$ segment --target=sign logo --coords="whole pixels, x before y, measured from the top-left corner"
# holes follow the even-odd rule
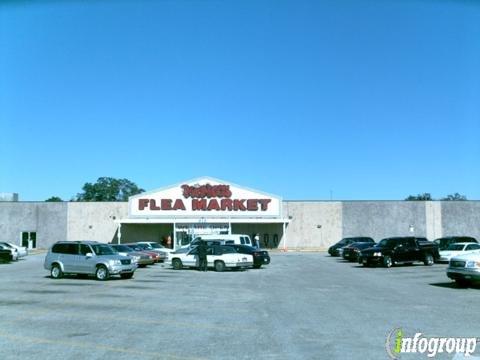
[[[427,357],[431,358],[441,353],[446,353],[450,354],[455,353],[462,353],[466,356],[472,355],[475,351],[478,340],[475,337],[471,338],[462,338],[430,337],[426,337],[421,333],[417,332],[413,337],[406,337],[404,331],[400,328],[396,328],[389,332],[387,335],[385,346],[387,353],[391,359],[400,359],[401,354],[406,353],[411,353],[426,354]]]
[[[129,215],[147,217],[165,217],[169,216],[192,217],[204,216],[213,217],[277,217],[281,215],[281,199],[274,196],[213,180],[202,179],[189,183],[185,183],[157,191],[136,195],[129,200]]]

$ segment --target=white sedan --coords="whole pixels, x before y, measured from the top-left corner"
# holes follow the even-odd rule
[[[215,245],[208,248],[207,253],[207,263],[208,267],[213,268],[217,271],[222,271],[228,268],[245,268],[253,266],[253,256],[248,254],[243,254],[236,252],[235,248],[229,246]],[[178,270],[184,267],[199,267],[198,254],[197,255],[198,250],[196,247],[185,253],[173,253],[169,254],[169,261],[174,269]]]
[[[449,245],[447,249],[439,252],[440,256],[438,262],[449,262],[453,257],[469,253],[473,251],[480,251],[480,244],[474,243],[455,243]]]

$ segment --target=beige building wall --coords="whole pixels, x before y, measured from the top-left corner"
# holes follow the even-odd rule
[[[442,203],[439,201],[427,201],[425,203],[426,225],[426,237],[431,240],[442,237]]]
[[[279,247],[294,248],[319,249],[325,249],[342,238],[342,202],[302,201],[284,201],[283,206],[283,216],[291,220],[286,229],[286,233],[283,237]]]
[[[67,240],[90,240],[108,243],[115,240],[118,226],[115,222],[116,219],[126,218],[128,214],[128,203],[124,202],[68,202],[67,219]]]

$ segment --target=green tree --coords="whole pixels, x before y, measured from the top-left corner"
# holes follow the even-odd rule
[[[109,177],[101,177],[94,183],[85,183],[82,189],[82,193],[77,194],[76,199],[78,201],[127,201],[129,196],[135,195],[145,191],[146,190],[140,188],[134,183],[126,179],[117,179]]]
[[[45,202],[60,202],[64,201],[59,197],[57,196],[53,196],[45,200]]]
[[[412,195],[408,196],[405,200],[410,201],[429,201],[433,200],[433,199],[430,193],[422,193],[424,194]]]
[[[454,193],[454,194],[447,195],[447,197],[441,199],[441,200],[446,201],[463,201],[467,200],[467,197],[458,193]]]

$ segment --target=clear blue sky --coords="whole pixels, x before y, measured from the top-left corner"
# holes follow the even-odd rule
[[[330,199],[330,190],[334,199],[402,199],[411,194],[430,192],[436,198],[459,191],[470,199],[480,199],[480,1],[429,0],[233,1],[67,1],[2,1],[0,8],[0,192],[19,192],[21,200],[42,200],[55,195],[67,200],[80,192],[83,184],[104,176],[127,178],[148,190],[207,175],[279,195],[287,199]]]

